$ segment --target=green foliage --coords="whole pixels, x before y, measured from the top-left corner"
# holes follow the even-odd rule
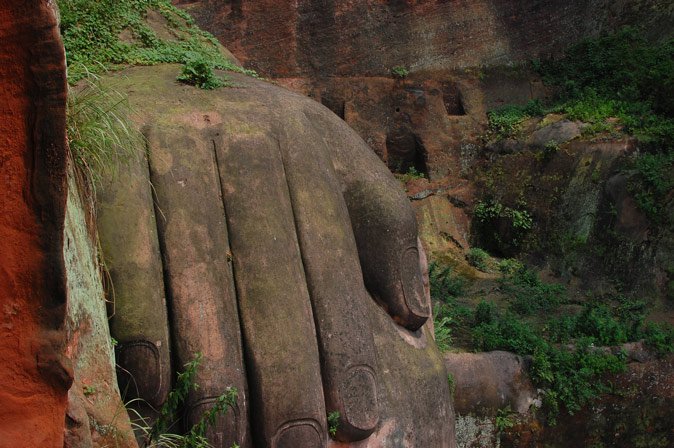
[[[139,149],[144,147],[142,135],[134,127],[128,118],[129,112],[125,97],[118,93],[102,86],[95,75],[89,74],[77,89],[72,89],[67,100],[67,137],[74,162],[90,176],[95,182],[99,182],[103,176],[110,177],[115,175],[119,166],[127,162],[139,153]]]
[[[205,90],[212,90],[221,87],[225,85],[225,81],[221,78],[215,75],[212,64],[208,61],[204,59],[201,55],[196,54],[183,65],[181,74],[177,79],[177,80],[186,84],[192,85]]]
[[[499,432],[502,432],[509,428],[513,427],[515,424],[515,416],[509,405],[506,408],[500,409],[497,412],[495,419],[495,425]]]
[[[642,145],[650,149],[638,157],[631,168],[637,172],[630,185],[630,189],[641,209],[656,223],[664,223],[663,209],[667,196],[674,187],[674,40],[657,43],[648,42],[639,29],[626,27],[614,33],[593,39],[585,40],[569,48],[564,58],[539,64],[539,69],[546,82],[559,87],[560,95],[552,109],[567,114],[567,118],[581,120],[591,125],[584,130],[585,134],[612,131],[618,126],[625,132],[638,138]]]
[[[516,259],[510,258],[499,261],[497,266],[499,271],[504,275],[509,276],[514,274],[518,271],[523,270],[524,266],[521,262]]]
[[[637,175],[629,184],[629,190],[634,195],[636,202],[652,221],[662,224],[665,219],[664,211],[669,193],[674,189],[674,151],[667,153],[660,152],[652,154],[648,153],[643,154],[635,160],[633,165]]]
[[[542,311],[548,311],[558,306],[566,300],[566,293],[565,289],[562,285],[550,283],[542,282],[535,272],[523,267],[511,274],[504,277],[501,283],[501,288],[503,292],[507,294],[511,302],[511,309],[521,315],[530,315]]]
[[[507,206],[495,199],[480,201],[474,207],[474,226],[480,238],[480,243],[489,250],[504,254],[512,253],[519,249],[525,236],[533,227],[533,219],[530,213],[522,208],[515,208]]]
[[[508,207],[497,201],[486,201],[488,202],[479,201],[475,207],[474,212],[475,217],[482,223],[504,218],[510,220],[513,229],[524,231],[530,230],[533,226],[533,219],[529,213],[525,210],[521,210]]]
[[[404,184],[412,180],[422,179],[426,177],[423,172],[419,172],[415,167],[410,167],[405,174],[396,174],[396,177]]]
[[[335,436],[338,429],[340,417],[341,417],[340,412],[336,411],[333,411],[328,414],[327,418],[328,426],[328,431],[330,435],[330,436],[334,437]]]
[[[92,395],[96,393],[96,388],[93,386],[84,386],[83,389],[83,393],[85,397],[91,396]]]
[[[603,374],[609,372],[618,372],[625,368],[625,358],[590,348],[590,338],[578,339],[576,347],[561,347],[553,344],[540,335],[534,327],[510,312],[502,316],[498,315],[489,323],[480,323],[473,330],[474,343],[477,349],[486,351],[497,350],[508,350],[524,356],[532,356],[531,376],[534,383],[544,391],[544,407],[550,423],[554,423],[556,416],[563,410],[572,414],[588,403],[591,399],[608,390],[608,386],[600,379]]]
[[[391,73],[393,77],[402,79],[403,78],[407,77],[409,74],[409,70],[406,68],[402,66],[396,66],[391,69]]]
[[[440,267],[437,263],[433,262],[429,266],[429,276],[431,297],[435,300],[438,300],[447,304],[451,304],[453,299],[463,294],[467,283],[463,277],[453,274],[451,267]]]
[[[561,412],[575,413],[597,396],[610,390],[609,384],[603,380],[604,374],[621,372],[626,367],[625,354],[597,348],[601,346],[616,346],[626,342],[644,339],[648,345],[661,354],[674,352],[674,327],[651,324],[643,325],[646,314],[646,304],[642,301],[620,297],[601,300],[592,300],[585,304],[579,313],[560,313],[560,306],[568,301],[565,289],[560,285],[543,282],[535,272],[524,267],[508,268],[501,282],[501,288],[510,302],[508,311],[500,312],[494,302],[481,301],[475,308],[471,329],[473,347],[479,351],[507,350],[523,356],[531,356],[530,374],[536,386],[542,389],[544,394],[544,409],[550,423],[554,424],[557,415]],[[545,311],[535,322],[528,318],[535,311]]]
[[[487,324],[491,324],[495,322],[498,313],[496,307],[496,306],[493,302],[489,302],[482,300],[477,304],[474,314],[474,325]]]
[[[478,248],[471,248],[466,255],[466,259],[470,265],[474,266],[474,267],[483,272],[487,272],[488,268],[487,264],[490,258],[488,253],[482,249]]]
[[[646,344],[657,352],[660,356],[674,352],[674,327],[670,325],[650,323],[648,323],[643,330],[643,334]]]
[[[452,395],[453,397],[456,387],[456,382],[454,376],[450,373],[448,373],[447,376],[448,384],[451,396]]]
[[[189,15],[172,5],[169,0],[58,0],[61,17],[61,32],[66,50],[69,80],[72,84],[83,78],[88,73],[96,73],[126,65],[149,65],[161,63],[184,63],[195,53],[200,55],[204,60],[211,61],[213,67],[226,70],[244,71],[223,56],[220,45],[213,36],[199,29]],[[171,31],[172,38],[162,38],[149,26],[147,18],[150,13],[160,17]]]
[[[538,100],[533,100],[523,106],[517,105],[507,105],[488,112],[489,126],[489,131],[490,137],[498,139],[515,137],[521,132],[521,125],[526,119],[543,114],[542,106]]]
[[[184,371],[178,374],[175,387],[169,394],[166,401],[159,411],[159,415],[152,426],[136,425],[136,429],[146,434],[142,445],[146,448],[210,448],[211,446],[205,436],[206,432],[215,422],[218,417],[225,414],[228,408],[233,407],[236,403],[238,391],[234,388],[228,388],[223,394],[216,398],[215,403],[212,408],[205,412],[197,423],[189,429],[187,433],[183,435],[173,434],[174,425],[179,421],[182,409],[190,392],[197,390],[199,386],[195,381],[195,375],[202,360],[202,356],[199,352],[194,359],[186,364]]]
[[[574,99],[584,98],[589,90],[594,91],[597,96],[616,101],[644,103],[652,107],[653,112],[670,114],[674,112],[674,99],[671,94],[674,87],[674,41],[670,40],[659,44],[648,42],[638,28],[625,27],[616,32],[597,38],[584,40],[568,49],[564,58],[556,61],[547,61],[541,65],[541,72],[549,84],[561,86],[563,98]]]
[[[445,352],[451,350],[452,336],[452,332],[451,328],[452,320],[449,316],[443,316],[439,309],[436,307],[434,314],[434,333],[436,345],[441,352]]]

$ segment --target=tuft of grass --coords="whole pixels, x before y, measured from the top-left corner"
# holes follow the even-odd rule
[[[81,82],[79,87],[71,90],[67,100],[67,131],[69,147],[74,161],[96,184],[104,177],[113,177],[121,165],[138,156],[139,148],[143,148],[143,136],[130,122],[128,105],[125,97],[119,93],[101,85],[99,78],[90,72]]]

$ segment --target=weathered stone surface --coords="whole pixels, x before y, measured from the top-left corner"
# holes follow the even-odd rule
[[[624,24],[638,24],[661,33],[674,28],[674,11],[669,0],[600,0],[493,1],[489,0],[463,1],[424,1],[412,0],[383,2],[379,1],[259,0],[242,0],[233,2],[174,0],[195,16],[200,26],[211,32],[246,65],[272,77],[307,77],[313,79],[340,76],[387,76],[393,67],[402,66],[414,71],[500,65],[531,59],[560,51],[583,37],[615,29]]]
[[[65,342],[64,322],[66,299],[66,280],[63,256],[63,230],[66,199],[65,78],[65,61],[54,12],[49,1],[24,1],[2,0],[0,6],[0,178],[4,190],[0,198],[0,255],[0,357],[4,366],[0,370],[0,443],[6,446],[62,447],[67,392],[72,382],[72,367],[64,356]]]
[[[525,414],[537,398],[537,394],[528,377],[526,364],[523,358],[508,352],[496,351],[483,353],[448,353],[444,355],[445,365],[454,378],[455,384],[454,400],[456,414],[496,415],[497,410],[508,407],[518,413]]]
[[[175,84],[176,67],[127,69],[125,77],[109,80],[117,89],[129,92],[131,105],[138,111],[138,126],[146,131],[149,144],[149,174],[155,188],[158,226],[157,243],[164,263],[152,269],[163,269],[172,310],[170,326],[181,341],[175,345],[179,358],[193,350],[224,355],[225,361],[213,356],[202,375],[209,388],[239,385],[239,428],[245,427],[250,408],[252,439],[239,432],[237,441],[243,446],[325,446],[328,440],[326,414],[337,409],[341,415],[336,438],[357,446],[453,447],[452,410],[444,366],[424,324],[430,311],[423,287],[414,215],[396,180],[356,134],[325,108],[299,95],[240,75],[230,75],[236,87],[209,92]],[[234,314],[220,311],[232,306],[231,277],[235,288],[242,336],[240,340]],[[117,197],[130,197],[130,182],[116,183]],[[119,212],[133,223],[141,208],[128,208]],[[246,373],[236,363],[242,339]],[[129,317],[139,322],[148,320],[139,314]],[[112,197],[102,193],[103,206]],[[197,329],[206,321],[210,331]],[[370,294],[389,312],[377,307]]]
[[[71,166],[68,171],[68,193],[64,232],[64,259],[66,264],[68,297],[66,327],[67,341],[66,356],[72,361],[74,370],[74,382],[68,393],[68,407],[65,422],[65,447],[77,448],[115,446],[121,448],[137,447],[124,405],[121,400],[116,377],[112,342],[110,334],[97,248],[96,233],[92,225],[93,201],[86,193],[84,180],[77,178]]]
[[[531,133],[527,141],[528,144],[539,147],[544,147],[548,144],[562,144],[574,139],[580,137],[582,128],[582,123],[568,120],[561,120],[541,128]]]

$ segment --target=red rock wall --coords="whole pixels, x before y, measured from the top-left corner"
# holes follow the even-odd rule
[[[54,11],[47,0],[0,0],[0,143],[0,279],[0,422],[0,445],[4,447],[63,447],[63,431],[67,391],[72,379],[71,371],[62,358],[64,333],[62,329],[66,299],[62,248],[65,201],[65,101],[66,87],[64,54],[58,33]]]
[[[216,35],[245,65],[271,77],[300,76],[304,77],[388,75],[392,67],[403,66],[415,71],[459,68],[484,65],[503,64],[557,52],[582,37],[610,30],[624,24],[639,24],[659,35],[674,35],[674,8],[669,0],[352,0],[173,0],[194,15],[199,25]]]

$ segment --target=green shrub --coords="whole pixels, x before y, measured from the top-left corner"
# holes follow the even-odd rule
[[[525,267],[521,262],[513,258],[503,259],[503,260],[499,261],[498,266],[499,271],[504,275],[508,276],[512,275],[516,272],[521,270]]]
[[[404,184],[412,180],[421,179],[425,178],[425,174],[423,172],[419,172],[415,167],[410,167],[405,174],[396,174],[396,177]]]
[[[644,329],[643,332],[646,344],[657,352],[660,356],[674,352],[674,327],[670,325],[662,324],[648,323]]]
[[[488,253],[482,249],[478,248],[471,248],[466,255],[466,259],[470,265],[476,268],[481,271],[486,272],[488,268],[487,264],[490,257]]]
[[[496,414],[494,422],[497,429],[501,432],[505,431],[505,430],[514,426],[516,421],[515,415],[509,405],[505,408],[499,409]]]
[[[434,329],[435,341],[438,348],[441,352],[445,352],[451,350],[452,336],[452,332],[451,328],[452,320],[450,317],[446,316],[440,317],[436,317],[441,313],[434,313]]]
[[[178,76],[177,80],[186,84],[192,85],[205,90],[212,90],[226,85],[224,79],[221,78],[215,75],[212,64],[199,55],[195,55],[184,64],[181,74]]]
[[[453,303],[453,299],[463,294],[466,285],[466,281],[463,277],[453,274],[451,267],[440,267],[437,263],[433,262],[429,266],[429,276],[431,297],[436,300],[449,304]]]
[[[339,411],[332,411],[327,415],[328,431],[331,437],[335,436],[337,432],[341,415]]]
[[[409,74],[409,70],[406,68],[402,66],[396,66],[391,69],[391,73],[393,77],[402,79],[403,78],[407,77]]]
[[[632,180],[628,186],[630,191],[634,196],[636,201],[639,206],[651,220],[657,223],[663,223],[665,219],[665,210],[668,196],[674,187],[674,151],[667,153],[646,153],[641,155],[635,160],[634,165],[637,177]]]
[[[475,325],[486,324],[491,324],[495,322],[497,315],[496,305],[492,302],[488,302],[484,300],[481,300],[476,307],[473,321]]]
[[[510,275],[503,278],[501,282],[501,289],[508,296],[511,303],[511,309],[521,315],[530,315],[540,311],[548,311],[558,306],[566,301],[566,290],[562,285],[558,284],[542,282],[537,273],[532,270],[523,267]]]
[[[509,138],[518,136],[521,130],[521,124],[528,118],[543,114],[543,110],[540,101],[534,100],[522,106],[516,105],[508,105],[492,110],[488,112],[489,126],[489,132],[491,137],[498,138]]]
[[[583,338],[576,340],[576,346],[572,348],[558,347],[545,340],[532,325],[507,312],[504,316],[497,316],[491,323],[481,323],[475,326],[472,333],[475,346],[478,350],[488,351],[495,350],[507,350],[525,356],[533,356],[530,372],[534,384],[543,389],[544,397],[544,408],[550,424],[554,424],[557,415],[563,410],[572,414],[600,394],[608,390],[607,384],[601,380],[603,374],[609,372],[620,372],[626,366],[624,357],[601,352],[590,348],[591,339]]]
[[[513,229],[521,231],[527,231],[531,229],[533,225],[533,220],[530,214],[525,210],[514,209],[504,205],[497,201],[486,201],[488,202],[479,201],[476,205],[474,211],[474,215],[480,222],[485,223],[499,219],[508,219]]]
[[[485,201],[480,201],[475,205],[473,226],[479,238],[480,245],[501,256],[514,254],[520,249],[526,236],[533,227],[533,218],[527,210],[508,206],[495,199],[489,199]]]

